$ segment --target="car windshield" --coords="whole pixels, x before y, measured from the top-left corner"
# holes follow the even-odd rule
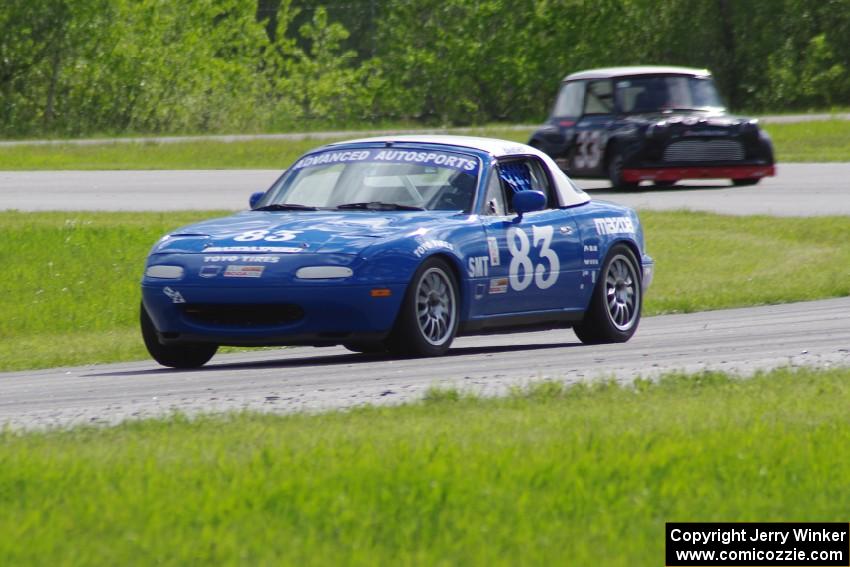
[[[387,148],[339,148],[306,155],[297,161],[275,184],[257,204],[255,210],[337,209],[342,210],[457,210],[469,212],[473,203],[479,172],[479,160],[474,156],[452,152]]]
[[[617,104],[623,113],[645,113],[669,110],[722,110],[723,105],[711,79],[707,77],[679,76],[650,76],[616,80],[616,92]]]

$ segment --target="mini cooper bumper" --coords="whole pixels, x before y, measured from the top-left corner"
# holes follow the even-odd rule
[[[685,179],[753,179],[771,176],[775,176],[775,165],[700,165],[683,167],[679,166],[663,166],[643,168],[624,168],[622,172],[623,181],[634,183],[642,181],[677,181]]]

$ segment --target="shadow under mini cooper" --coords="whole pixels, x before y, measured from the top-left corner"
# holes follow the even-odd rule
[[[670,186],[683,179],[711,178],[730,179],[734,185],[752,185],[775,173],[772,145],[768,136],[753,119],[735,117],[727,114],[714,86],[710,73],[703,69],[646,66],[597,69],[570,74],[564,79],[551,114],[545,125],[532,134],[529,144],[545,152],[573,177],[607,178],[615,188],[633,188],[643,181],[652,181],[657,186]]]
[[[358,140],[324,146],[301,157],[265,192],[251,196],[251,210],[181,228],[163,237],[150,252],[142,281],[141,331],[150,354],[160,364],[181,369],[204,365],[221,345],[342,345],[355,352],[384,352],[416,356],[444,355],[456,336],[521,329],[572,328],[585,343],[624,342],[634,334],[640,319],[643,294],[652,279],[653,261],[645,254],[643,233],[636,212],[623,206],[590,200],[544,153],[525,145],[493,139],[446,136],[402,136]]]

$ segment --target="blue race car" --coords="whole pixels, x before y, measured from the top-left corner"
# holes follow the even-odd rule
[[[592,200],[572,183],[549,156],[529,146],[501,140],[450,136],[393,136],[330,144],[299,158],[266,192],[252,195],[249,210],[175,230],[158,241],[149,255],[142,282],[141,331],[150,355],[163,366],[188,369],[206,364],[220,345],[342,345],[355,352],[383,352],[415,356],[444,355],[456,336],[518,330],[572,327],[584,343],[625,342],[634,334],[640,319],[643,294],[652,280],[653,262],[645,252],[643,232],[636,213],[627,207]]]

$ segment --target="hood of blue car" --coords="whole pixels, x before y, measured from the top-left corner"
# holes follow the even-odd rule
[[[380,212],[367,211],[267,212],[246,211],[229,217],[211,220],[183,227],[166,236],[155,247],[152,253],[211,253],[228,252],[251,253],[321,252],[354,254],[382,239],[396,237],[417,231],[421,234],[433,227],[443,226],[449,218],[464,219],[455,212],[444,211]]]

